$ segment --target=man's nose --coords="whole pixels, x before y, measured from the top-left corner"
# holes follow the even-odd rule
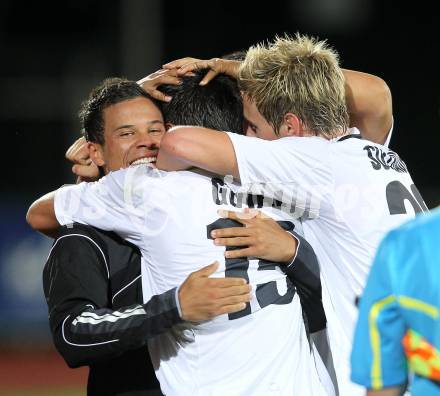
[[[158,148],[159,147],[159,143],[160,141],[152,136],[147,132],[141,132],[137,134],[136,148],[140,148],[144,147],[150,149]]]

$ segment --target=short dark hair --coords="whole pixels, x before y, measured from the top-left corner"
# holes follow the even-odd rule
[[[156,100],[146,93],[136,82],[121,78],[108,78],[92,90],[87,100],[82,103],[79,113],[82,131],[87,141],[104,144],[104,124],[103,111],[110,106],[121,102],[139,97],[144,97],[149,99],[159,107]]]
[[[243,134],[243,108],[241,94],[238,88],[236,81],[225,75],[219,75],[202,87],[199,83],[208,70],[204,69],[195,72],[195,76],[190,76],[182,77],[182,85],[164,85],[160,87],[161,91],[173,98],[169,103],[162,103],[162,109],[165,121],[177,125],[189,125],[200,126],[217,130],[233,132]]]

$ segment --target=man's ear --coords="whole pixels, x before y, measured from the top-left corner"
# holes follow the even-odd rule
[[[166,124],[165,122],[165,127],[166,131],[167,131],[174,126],[172,123],[167,122]]]
[[[288,137],[295,136],[299,137],[300,136],[304,136],[302,123],[301,122],[299,118],[295,114],[291,113],[286,113],[283,118],[283,122],[280,128],[280,137]]]
[[[99,167],[103,167],[105,164],[102,145],[98,144],[99,143],[88,142],[89,155],[92,161]]]

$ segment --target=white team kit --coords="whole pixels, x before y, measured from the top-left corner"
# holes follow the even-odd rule
[[[416,212],[425,211],[426,207],[403,162],[397,155],[386,147],[361,139],[359,135],[348,135],[338,139],[328,140],[318,137],[293,137],[270,141],[229,134],[235,150],[242,187],[250,189],[254,193],[273,197],[295,208],[293,217],[301,219],[305,239],[312,245],[320,263],[323,292],[323,303],[327,318],[328,335],[341,396],[365,395],[365,389],[354,384],[349,379],[350,372],[349,361],[354,327],[357,317],[356,299],[362,292],[379,241],[388,231],[414,216]]]
[[[235,209],[248,206],[249,200],[260,200],[264,198],[240,193],[238,187],[201,172],[162,172],[144,165],[139,165],[109,174],[96,183],[84,183],[59,189],[55,198],[55,209],[58,221],[63,225],[74,221],[91,225],[106,230],[112,230],[139,247],[142,253],[144,300],[180,285],[190,273],[217,260],[220,264],[216,277],[238,276],[248,279],[252,287],[252,300],[243,311],[219,317],[199,324],[184,323],[149,341],[149,350],[163,393],[167,395],[278,396],[290,395],[309,396],[328,394],[320,382],[305,331],[299,299],[293,286],[279,267],[267,261],[254,259],[224,259],[224,247],[215,246],[209,238],[209,230],[231,226],[230,220],[219,218],[218,209]],[[291,220],[291,215],[275,201],[265,201],[269,209],[264,211],[276,220]]]

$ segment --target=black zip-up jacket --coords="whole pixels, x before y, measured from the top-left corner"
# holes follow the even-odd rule
[[[142,304],[141,259],[139,250],[123,240],[116,234],[95,229],[91,227],[76,224],[69,227],[64,227],[54,243],[43,273],[43,285],[49,312],[49,322],[56,348],[71,368],[89,364],[88,395],[149,395],[148,390],[160,388],[150,361],[146,344],[149,338],[166,330],[181,321],[176,304],[175,289],[154,297],[147,304]]]

